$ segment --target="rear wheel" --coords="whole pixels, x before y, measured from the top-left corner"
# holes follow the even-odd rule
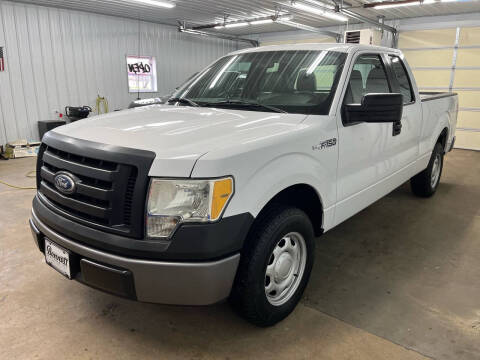
[[[426,169],[410,179],[411,187],[413,193],[418,196],[423,197],[428,197],[432,196],[435,192],[439,184],[443,168],[443,164],[444,152],[442,144],[438,142],[435,146],[431,157],[428,165]]]
[[[314,250],[314,234],[312,225],[306,214],[299,209],[278,205],[262,217],[247,240],[241,259],[235,282],[230,299],[233,306],[244,318],[258,326],[270,326],[283,319],[291,313],[299,301],[308,281],[313,264]]]

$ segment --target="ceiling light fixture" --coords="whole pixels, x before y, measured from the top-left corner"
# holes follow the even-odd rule
[[[345,16],[335,12],[327,11],[327,10],[301,3],[296,2],[292,2],[290,6],[299,10],[300,10],[318,15],[327,18],[338,21],[344,22],[348,21],[348,17]]]
[[[165,1],[149,0],[133,0],[133,1],[150,5],[162,7],[167,8],[173,8],[177,5],[174,3]]]
[[[268,19],[256,20],[250,21],[250,24],[253,25],[259,25],[271,23],[273,22],[273,19],[269,18]]]
[[[332,10],[335,10],[335,6],[334,5],[319,1],[315,0],[302,0],[304,1],[312,4],[318,6]]]
[[[376,9],[387,9],[391,8],[402,7],[419,5],[422,3],[419,1],[405,1],[403,2],[393,2],[389,3],[383,2],[378,4],[374,4],[372,7]]]
[[[227,23],[223,26],[226,28],[232,28],[248,26],[250,24],[247,22],[239,22],[235,23]]]

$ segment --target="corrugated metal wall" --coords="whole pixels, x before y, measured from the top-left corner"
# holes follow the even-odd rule
[[[110,110],[125,108],[137,94],[128,94],[125,56],[129,54],[151,55],[157,58],[158,93],[141,94],[142,98],[167,94],[192,74],[222,55],[238,48],[238,44],[233,41],[192,36],[180,33],[174,27],[82,12],[0,1],[0,46],[4,46],[6,69],[0,73],[0,144],[17,139],[38,140],[37,121],[55,118],[54,110],[62,110],[65,106],[94,105],[98,93],[108,99]]]

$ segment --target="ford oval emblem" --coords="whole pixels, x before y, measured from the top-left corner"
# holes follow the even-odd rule
[[[62,193],[65,194],[72,194],[75,192],[76,188],[76,184],[74,178],[74,176],[68,173],[64,172],[57,172],[54,178],[54,184],[57,190]]]

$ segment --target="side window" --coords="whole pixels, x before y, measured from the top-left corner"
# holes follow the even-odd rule
[[[361,55],[356,60],[350,77],[344,102],[347,103],[361,103],[362,96],[369,93],[391,93],[384,64],[379,55],[373,55]]]
[[[403,101],[405,105],[414,101],[413,91],[409,77],[407,73],[404,65],[401,59],[397,56],[390,55],[390,59],[392,64],[392,68],[398,82],[399,86],[399,90],[403,97]]]

